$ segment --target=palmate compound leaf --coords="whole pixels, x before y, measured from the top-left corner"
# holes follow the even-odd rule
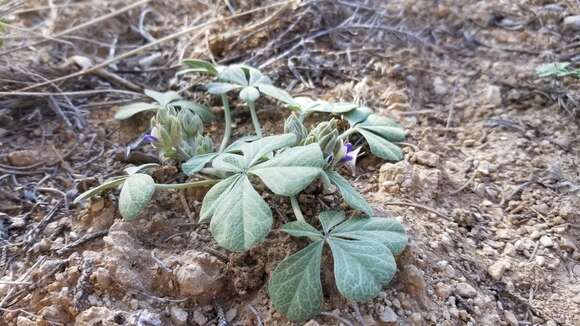
[[[237,252],[247,250],[264,239],[269,232],[273,222],[272,214],[268,205],[256,191],[252,186],[247,176],[239,173],[227,192],[218,198],[214,210],[210,225],[210,230],[213,236],[219,245],[231,251]]]
[[[334,184],[338,189],[346,203],[351,207],[360,211],[368,215],[372,215],[372,209],[366,200],[355,188],[350,185],[350,183],[337,172],[330,170],[325,172],[332,184]]]
[[[119,210],[122,216],[126,220],[132,220],[147,206],[155,190],[155,181],[147,174],[136,173],[129,176],[124,183],[119,198]]]
[[[358,217],[353,217],[342,223],[333,229],[331,233],[333,237],[340,237],[346,239],[371,240],[384,244],[393,254],[398,255],[404,250],[408,240],[403,226],[394,219],[379,217],[372,217],[368,218]]]
[[[155,100],[161,107],[165,107],[166,106],[170,103],[181,99],[181,97],[178,93],[174,91],[160,92],[155,91],[146,89],[144,92],[146,96],[147,96]]]
[[[343,296],[352,301],[363,301],[371,299],[377,296],[384,285],[390,281],[396,272],[396,263],[393,255],[387,247],[380,243],[373,241],[347,240],[331,236],[328,240],[332,252],[334,263],[334,271],[336,284],[339,291]]]
[[[202,170],[205,166],[207,164],[215,158],[219,153],[206,153],[208,154],[196,155],[192,157],[187,161],[181,165],[182,172],[189,176]]]
[[[296,142],[296,135],[289,133],[285,134],[265,137],[258,140],[252,142],[244,143],[240,146],[242,152],[246,163],[246,167],[251,167],[266,155],[274,151],[282,148],[288,146],[294,145]]]
[[[320,274],[320,268],[322,251],[324,242],[321,240],[316,240],[305,248],[298,252],[288,257],[281,262],[272,274],[268,287],[268,292],[274,306],[290,320],[297,321],[301,321],[309,319],[319,312],[323,299],[323,295]]]
[[[239,176],[240,175],[236,174],[224,179],[212,187],[206,194],[202,202],[202,207],[200,213],[200,218],[199,222],[206,222],[210,220],[214,214],[216,208],[220,205],[222,196],[227,196],[231,190],[233,184],[238,180]]]
[[[299,146],[288,149],[276,155],[272,159],[249,168],[248,172],[258,176],[270,190],[279,195],[292,197],[296,195],[303,190],[315,180],[322,171],[324,165],[324,161],[322,153],[318,144],[312,144],[305,146]]]

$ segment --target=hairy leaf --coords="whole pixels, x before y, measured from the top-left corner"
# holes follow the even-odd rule
[[[344,116],[349,122],[351,126],[353,126],[364,121],[373,113],[372,109],[369,108],[365,106],[362,106],[355,109],[348,112],[348,113],[344,114]]]
[[[348,240],[332,237],[328,241],[332,252],[334,263],[334,271],[337,288],[342,295],[348,299],[354,301],[365,301],[373,298],[377,296],[384,285],[390,281],[396,272],[396,263],[394,258],[388,248],[378,242],[370,241]]]
[[[309,224],[305,222],[301,221],[294,221],[285,224],[281,230],[295,237],[310,237],[323,239],[323,235],[315,228]]]
[[[92,188],[84,192],[73,200],[75,204],[83,200],[90,198],[99,194],[109,189],[116,187],[125,181],[129,176],[117,176],[119,177],[114,177],[104,181],[102,184],[94,188]]]
[[[403,159],[403,153],[401,149],[387,140],[372,132],[363,129],[359,129],[358,132],[362,134],[366,140],[369,145],[371,152],[375,155],[386,160],[399,161]]]
[[[348,239],[367,240],[371,240],[384,244],[393,254],[397,255],[401,253],[407,244],[407,238],[404,227],[399,223],[393,219],[378,217],[373,217],[369,218],[351,218],[338,226],[332,231],[332,236]]]
[[[230,91],[236,89],[243,87],[241,86],[229,83],[219,82],[215,82],[213,83],[209,83],[205,86],[210,94],[219,95],[225,94]]]
[[[295,144],[296,140],[296,136],[290,133],[289,134],[285,134],[265,137],[255,141],[254,142],[244,143],[241,146],[241,151],[243,152],[246,163],[246,167],[250,167],[253,165],[265,155],[282,148],[288,146]]]
[[[324,165],[324,161],[322,153],[318,144],[312,144],[305,146],[300,146],[294,147],[274,156],[274,158],[250,168],[249,172],[260,177],[260,178],[275,194],[286,196],[294,196],[311,184],[320,174]]]
[[[205,166],[207,164],[214,159],[214,157],[218,155],[218,153],[206,153],[208,154],[197,155],[192,157],[187,161],[181,165],[182,172],[189,176],[202,170]]]
[[[190,68],[189,70],[208,73],[209,74],[214,76],[218,74],[216,67],[211,63],[203,60],[195,59],[186,59],[182,61],[182,63]]]
[[[122,216],[126,220],[132,220],[147,206],[155,190],[155,182],[149,175],[137,173],[129,176],[124,183],[119,198],[119,210]]]
[[[240,92],[240,99],[241,99],[246,102],[254,102],[260,97],[260,93],[256,88],[251,86],[248,86],[243,88]]]
[[[138,113],[148,111],[156,110],[161,109],[159,105],[155,103],[151,103],[137,102],[120,107],[118,111],[115,114],[115,119],[120,120],[124,120],[129,118]]]
[[[229,172],[235,172],[233,173],[243,172],[245,169],[243,156],[235,154],[227,153],[223,153],[214,158],[212,162],[212,166],[217,169]]]
[[[126,168],[125,171],[128,175],[131,175],[154,167],[158,167],[160,165],[156,163],[146,163],[148,164],[143,164],[138,166],[130,167]]]
[[[214,115],[209,109],[209,108],[201,104],[192,101],[182,100],[178,100],[171,103],[171,106],[189,110],[196,114],[201,118],[203,122],[210,122],[214,120]]]
[[[153,99],[158,102],[161,107],[165,107],[166,106],[170,103],[177,100],[181,99],[181,97],[177,92],[173,91],[163,92],[164,93],[146,89],[144,92],[146,96],[147,96]]]
[[[218,79],[242,86],[248,86],[248,81],[246,75],[243,69],[239,65],[230,66],[226,67],[218,73]]]
[[[399,142],[404,140],[406,136],[406,132],[401,128],[397,127],[383,126],[363,126],[359,124],[356,128],[361,129],[367,130],[376,134],[380,136],[389,141]]]
[[[341,176],[338,172],[330,170],[331,171],[326,171],[326,173],[332,183],[337,187],[346,203],[353,208],[361,211],[368,215],[372,215],[372,209],[364,197],[353,187],[350,184],[346,179]]]
[[[219,197],[210,225],[210,229],[213,236],[219,245],[231,251],[242,251],[247,250],[263,240],[270,230],[273,222],[272,214],[268,205],[256,191],[252,186],[246,175],[238,176],[236,181],[232,186],[230,191]]]
[[[322,304],[323,296],[320,274],[321,257],[323,245],[323,241],[319,240],[312,243],[300,251],[288,257],[281,262],[272,274],[268,287],[268,292],[274,306],[290,320],[297,321],[301,321],[309,319],[318,313]]]
[[[261,92],[265,94],[282,102],[290,105],[294,105],[294,100],[291,95],[284,90],[272,85],[262,84],[257,85],[257,86],[260,91]]]
[[[206,194],[203,199],[200,214],[200,222],[209,221],[212,217],[216,209],[221,203],[223,196],[227,196],[231,190],[233,185],[237,182],[240,177],[239,175],[234,175],[222,180],[211,188]]]
[[[324,211],[319,214],[319,219],[322,225],[325,234],[329,234],[331,231],[331,229],[346,219],[344,212],[340,211]]]

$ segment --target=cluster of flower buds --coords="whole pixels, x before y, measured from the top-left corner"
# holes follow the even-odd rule
[[[168,107],[158,110],[157,114],[151,119],[151,131],[150,135],[145,136],[145,140],[151,142],[154,146],[160,150],[163,157],[170,159],[185,160],[193,156],[208,153],[213,150],[213,142],[211,138],[207,136],[203,136],[203,123],[200,117],[193,112],[187,109],[182,109],[178,112],[172,107]]]
[[[339,137],[339,132],[337,126],[337,122],[334,118],[329,121],[320,122],[314,129],[313,128],[303,142],[306,145],[313,143],[318,143],[323,153],[327,166],[333,166],[339,163],[343,162],[343,158],[347,157],[347,150],[343,142]]]
[[[290,133],[294,134],[297,138],[297,144],[301,144],[305,140],[308,135],[308,132],[302,121],[300,119],[296,114],[292,113],[286,120],[284,126],[284,133]]]

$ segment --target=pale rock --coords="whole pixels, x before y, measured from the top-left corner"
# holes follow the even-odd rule
[[[33,326],[37,325],[36,322],[33,321],[23,316],[18,316],[16,324],[16,326]]]
[[[562,236],[561,240],[560,241],[560,248],[572,252],[578,251],[578,249],[576,245],[576,241],[571,238],[572,237],[566,236]]]
[[[546,261],[546,258],[543,256],[539,255],[535,257],[535,261],[537,265],[541,267],[545,265]]]
[[[396,324],[398,320],[398,315],[389,307],[385,307],[385,309],[380,315],[380,316],[379,320],[382,325],[396,325]]]
[[[572,299],[572,303],[573,302],[577,304],[580,304],[580,293],[576,294]]]
[[[311,320],[307,322],[302,326],[320,326],[320,324],[314,320]]]
[[[104,325],[114,325],[113,322],[115,316],[115,312],[110,310],[105,307],[92,307],[83,311],[78,315],[76,316],[75,323],[76,326],[81,326]]]
[[[223,271],[224,267],[223,263],[213,256],[202,252],[191,251],[185,254],[187,258],[186,263],[178,268],[174,271],[180,291],[180,295],[188,297],[194,297],[198,300],[206,301],[210,300],[223,289]]]
[[[495,280],[497,281],[501,280],[502,277],[504,273],[509,267],[509,263],[499,260],[493,264],[488,267],[488,272],[491,277]]]
[[[541,237],[539,241],[540,241],[540,244],[544,247],[549,248],[554,246],[554,243],[551,237],[547,235],[545,235]]]
[[[573,16],[569,16],[563,19],[563,27],[564,31],[569,31],[571,32],[580,31],[580,15],[577,15]]]
[[[502,254],[506,256],[508,256],[512,257],[515,255],[516,251],[515,247],[513,244],[509,243],[507,243],[506,246],[505,246]]]
[[[447,94],[448,90],[448,88],[445,83],[441,77],[438,76],[434,78],[433,83],[433,89],[436,95],[443,95]]]
[[[434,290],[435,290],[435,294],[442,300],[445,300],[450,296],[452,292],[452,287],[447,284],[441,283],[443,282],[438,282],[440,283],[437,283]]]
[[[8,154],[8,161],[11,165],[20,167],[32,165],[38,161],[39,155],[38,151],[28,150],[19,150],[17,151],[13,151]]]
[[[415,153],[412,158],[412,162],[434,168],[438,166],[439,162],[439,155],[436,154],[431,152],[425,151],[420,150]]]
[[[464,282],[462,282],[457,284],[455,289],[455,293],[462,297],[467,298],[472,298],[476,296],[477,296],[477,292],[475,288],[469,284]]]
[[[175,306],[170,308],[170,313],[173,324],[179,326],[183,326],[187,325],[188,313],[183,309]]]
[[[161,326],[161,319],[159,315],[159,314],[151,312],[148,310],[141,310],[133,313],[133,314],[129,320],[129,324],[132,325],[138,325],[157,326]]]
[[[534,230],[530,235],[530,239],[535,240],[539,239],[542,235],[542,233],[538,230]]]
[[[225,316],[227,321],[230,322],[231,322],[236,318],[237,314],[237,310],[236,308],[232,308],[227,311]]]
[[[487,90],[486,95],[487,103],[493,105],[493,106],[497,106],[501,105],[502,101],[501,94],[501,90],[499,86],[494,85],[490,85]]]
[[[421,313],[419,312],[414,312],[416,313],[412,313],[411,317],[410,315],[411,322],[413,326],[418,326],[422,325],[423,318]]]
[[[195,310],[193,313],[193,321],[198,325],[204,325],[208,322],[208,318],[200,311],[199,310]]]
[[[519,323],[518,322],[517,318],[513,312],[509,310],[505,310],[507,311],[504,311],[504,316],[507,323],[511,326],[518,326]]]

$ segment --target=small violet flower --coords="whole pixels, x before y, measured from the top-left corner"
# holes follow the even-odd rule
[[[146,143],[154,143],[158,141],[158,139],[154,136],[149,133],[148,133],[143,136],[142,141]]]
[[[342,158],[340,162],[343,163],[350,161],[352,161],[354,158],[351,152],[353,152],[351,143],[347,143],[343,146],[344,148],[345,156]]]

